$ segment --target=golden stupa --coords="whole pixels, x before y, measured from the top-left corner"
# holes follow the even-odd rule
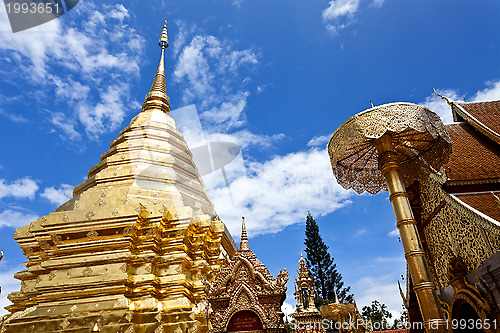
[[[146,96],[142,110],[110,145],[110,149],[101,156],[100,162],[89,170],[88,179],[74,189],[73,198],[51,213],[17,230],[14,237],[28,259],[25,269],[14,276],[21,281],[21,290],[8,295],[13,304],[7,308],[10,312],[0,324],[0,332],[98,332],[204,332],[207,326],[203,279],[213,281],[213,274],[237,251],[234,241],[216,213],[184,139],[170,115],[170,103],[166,91],[164,68],[164,52],[168,45],[167,27],[165,23],[159,43],[162,51],[160,62],[151,90]]]

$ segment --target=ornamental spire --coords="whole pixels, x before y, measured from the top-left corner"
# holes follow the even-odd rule
[[[240,251],[243,250],[249,250],[249,245],[247,233],[245,225],[245,221],[243,216],[242,219],[242,230],[240,244]]]
[[[159,41],[159,45],[161,48],[161,53],[160,62],[151,88],[149,92],[145,97],[145,100],[141,111],[146,111],[152,109],[159,109],[167,113],[171,112],[170,111],[170,100],[167,95],[165,79],[164,62],[164,53],[165,49],[169,46],[167,30],[167,22],[165,17],[163,29]]]

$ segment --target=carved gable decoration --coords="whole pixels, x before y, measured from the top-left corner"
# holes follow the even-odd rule
[[[249,248],[244,222],[243,227],[240,249],[233,257],[227,266],[221,269],[217,279],[212,283],[206,282],[206,289],[207,299],[211,308],[210,319],[211,327],[208,332],[216,332],[239,331],[234,327],[239,327],[249,321],[253,327],[262,327],[262,331],[271,332],[284,330],[283,314],[280,309],[286,297],[286,283],[288,279],[288,274],[285,269],[279,273],[276,279],[271,275],[265,266]],[[236,322],[242,322],[240,326],[233,324]]]

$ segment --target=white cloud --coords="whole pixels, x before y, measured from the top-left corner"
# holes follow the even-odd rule
[[[388,233],[388,236],[391,237],[399,237],[400,235],[399,230],[396,228],[394,229]]]
[[[373,0],[370,5],[374,7],[381,7],[385,1],[386,0]]]
[[[325,150],[311,149],[307,151],[291,153],[285,156],[278,156],[262,163],[256,162],[249,162],[246,172],[238,177],[229,186],[231,193],[247,193],[247,196],[238,202],[234,202],[233,198],[228,195],[228,191],[219,183],[206,182],[207,188],[218,212],[230,231],[234,234],[239,234],[241,215],[245,216],[249,233],[253,235],[263,233],[276,232],[291,224],[303,222],[303,215],[310,211],[314,215],[325,215],[350,203],[348,199],[352,195],[352,191],[346,191],[337,184],[333,176],[328,155]]]
[[[441,118],[444,123],[448,123],[453,122],[451,108],[445,100],[434,94],[432,94],[426,98],[424,102],[419,103],[429,108],[437,113]],[[484,89],[476,92],[472,98],[467,98],[467,101],[472,102],[500,100],[500,80],[496,81],[487,81]],[[459,94],[459,92],[453,89],[438,89],[438,93],[452,100],[457,101],[463,100],[463,95]]]
[[[24,117],[17,114],[12,113],[8,113],[1,109],[0,110],[0,115],[14,122],[21,123],[27,122],[29,120]]]
[[[124,5],[108,5],[97,2],[86,2],[80,4],[72,10],[73,20],[53,20],[42,25],[15,34],[8,32],[10,27],[5,10],[0,7],[0,30],[4,32],[0,36],[0,55],[8,65],[4,71],[3,80],[8,81],[15,77],[14,85],[26,87],[38,92],[35,96],[43,109],[57,109],[49,120],[57,131],[62,130],[69,139],[78,139],[79,126],[83,128],[91,138],[96,138],[102,133],[114,130],[122,121],[126,112],[137,105],[130,96],[130,86],[139,75],[139,63],[142,52],[143,39],[126,23],[130,16]],[[118,100],[114,107],[105,112],[103,110]],[[129,47],[122,47],[124,42]],[[57,99],[50,98],[55,95]],[[67,122],[65,126],[63,120]]]
[[[28,177],[16,180],[10,183],[5,183],[5,179],[0,179],[0,199],[6,197],[13,197],[18,199],[22,198],[26,198],[33,199],[36,192],[39,188],[35,181]]]
[[[281,307],[281,311],[285,314],[286,320],[284,321],[289,321],[293,320],[293,317],[291,316],[295,311],[295,307],[285,301]]]
[[[360,0],[331,0],[327,9],[322,12],[322,16],[325,23],[328,31],[333,35],[338,35],[340,30],[345,28],[350,25],[353,21],[355,13],[357,12],[359,8]]]
[[[56,127],[60,128],[67,137],[67,138],[71,140],[80,139],[81,137],[80,133],[76,129],[77,123],[75,119],[61,112],[54,112],[50,114],[49,120]]]
[[[20,290],[20,281],[14,278],[14,274],[27,268],[23,264],[13,268],[7,269],[4,264],[0,264],[0,276],[1,286],[2,290],[0,296],[0,317],[8,313],[8,311],[4,309],[6,305],[7,306],[12,304],[7,298],[8,294],[12,292]],[[3,261],[7,259],[5,257]]]
[[[353,234],[352,238],[354,239],[358,238],[363,235],[367,233],[368,230],[366,228],[362,228],[358,230]]]
[[[404,256],[398,256],[394,257],[378,257],[374,260],[378,263],[395,263],[393,262],[400,263],[406,263],[405,258]]]
[[[17,211],[12,210],[8,209],[0,213],[0,228],[5,226],[6,227],[11,227],[18,228],[28,224],[33,221],[35,221],[38,217],[30,213],[24,213]]]
[[[307,146],[312,147],[317,147],[322,146],[324,147],[329,141],[333,133],[330,134],[321,136],[316,136],[311,139],[307,144]]]
[[[242,3],[243,3],[243,0],[232,0],[232,5],[238,8],[240,8]]]
[[[206,119],[213,123],[226,124],[226,128],[235,128],[240,127],[244,124],[246,120],[244,116],[244,112],[249,94],[248,92],[237,92],[236,94],[230,97],[230,101],[226,101],[208,111],[202,113],[201,116]]]
[[[356,302],[360,311],[361,311],[364,306],[369,306],[374,299],[386,305],[389,311],[392,315],[391,322],[395,319],[400,317],[400,313],[403,311],[402,306],[403,302],[399,292],[397,281],[394,281],[392,276],[386,275],[388,276],[372,277],[370,276],[361,278],[354,286],[353,290],[356,296]],[[398,267],[402,266],[401,262]]]
[[[66,184],[61,184],[60,188],[58,190],[54,187],[49,187],[45,188],[43,193],[40,196],[48,200],[52,203],[55,204],[60,205],[72,198],[73,190],[73,186]]]
[[[216,36],[204,34],[198,34],[192,37],[188,44],[188,35],[194,33],[194,29],[186,30],[184,23],[178,22],[181,32],[179,42],[185,45],[178,52],[178,57],[174,72],[174,79],[184,88],[183,99],[185,103],[195,103],[202,113],[202,119],[216,132],[238,129],[246,123],[245,110],[250,93],[245,86],[251,79],[242,74],[244,70],[258,64],[258,55],[254,49],[235,50],[231,42],[219,40]]]
[[[129,17],[128,11],[122,4],[118,4],[108,15],[113,18],[123,21],[124,19]]]
[[[264,135],[251,132],[244,128],[247,122],[246,111],[250,92],[247,86],[251,80],[249,76],[252,70],[259,62],[258,52],[252,48],[238,50],[233,46],[237,43],[227,40],[221,41],[217,37],[202,32],[194,25],[189,25],[182,21],[176,21],[180,31],[174,43],[174,54],[177,58],[174,70],[174,79],[183,90],[183,102],[195,104],[200,113],[199,117],[203,123],[203,130],[199,130],[198,137],[195,141],[198,143],[206,141],[225,141],[237,143],[240,147],[245,148],[251,145],[267,146],[284,138],[284,134]],[[192,129],[183,127],[181,130],[186,137],[194,137]]]
[[[14,122],[21,123],[29,122],[28,121],[28,119],[18,114],[18,110],[16,109],[9,112],[5,111],[3,106],[7,106],[11,103],[18,103],[23,99],[19,96],[15,96],[0,94],[0,116],[2,116]],[[0,74],[1,73],[4,72],[0,70]]]
[[[323,18],[326,20],[330,20],[340,18],[338,17],[350,16],[354,15],[358,9],[360,0],[333,0],[329,2],[329,7],[323,11]]]
[[[490,81],[486,82],[487,88],[484,89],[480,91],[478,91],[473,99],[473,101],[485,101],[500,100],[500,80],[496,81]]]
[[[245,148],[253,145],[257,145],[263,147],[269,147],[273,144],[284,139],[285,135],[284,134],[266,135],[262,135],[253,133],[245,129],[243,129],[236,132],[230,134],[218,133],[211,133],[206,136],[211,141],[224,141],[237,143],[240,147]]]
[[[113,84],[99,91],[100,98],[98,102],[94,105],[84,102],[79,103],[78,111],[78,118],[85,127],[88,135],[95,138],[109,130],[109,128],[117,128],[123,120],[127,108],[124,102],[126,100],[129,93],[129,87],[125,84]]]

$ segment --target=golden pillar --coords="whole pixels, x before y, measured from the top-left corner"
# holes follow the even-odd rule
[[[424,322],[424,326],[427,332],[448,332],[448,325],[442,313],[434,282],[432,280],[405,187],[417,179],[424,179],[431,172],[437,172],[447,160],[451,151],[451,141],[439,117],[432,111],[424,107],[409,103],[392,103],[370,109],[352,117],[340,126],[332,136],[328,148],[334,173],[339,184],[347,189],[351,188],[360,193],[367,191],[374,194],[383,189],[388,190],[403,244],[406,258]]]
[[[387,183],[388,190],[395,214],[397,223],[405,253],[405,257],[407,261],[414,287],[420,307],[424,324],[428,332],[448,332],[445,328],[446,322],[444,318],[440,307],[435,285],[431,279],[424,251],[419,236],[415,219],[410,204],[401,173],[399,170],[399,162],[390,136],[386,134],[374,141],[378,154],[379,168]]]

